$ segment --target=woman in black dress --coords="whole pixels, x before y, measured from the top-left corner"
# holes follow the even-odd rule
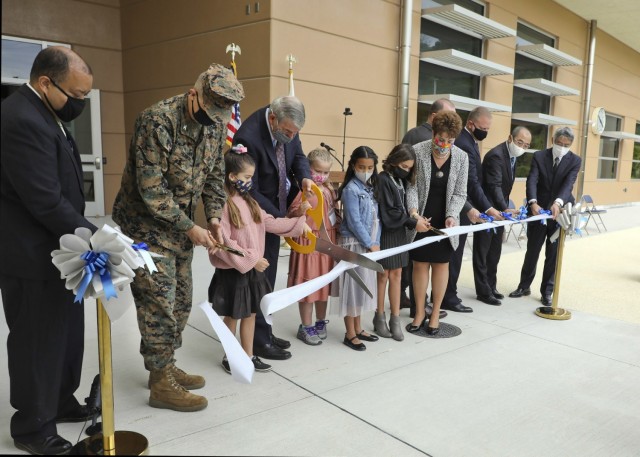
[[[449,228],[459,225],[459,215],[465,203],[468,171],[468,159],[465,152],[453,145],[462,128],[462,121],[456,112],[441,112],[435,116],[432,123],[433,139],[415,145],[416,159],[416,184],[407,188],[407,204],[410,215],[418,220],[426,220],[433,228]],[[439,312],[448,279],[448,264],[452,253],[458,245],[458,236],[452,236],[410,251],[410,258],[413,262],[413,286],[416,299],[416,313],[413,322],[406,327],[408,332],[421,336],[435,336],[439,329]],[[429,323],[425,326],[426,317],[424,304],[431,269],[433,309]],[[411,238],[420,239],[426,236],[438,236],[432,231],[417,235],[413,232]]]

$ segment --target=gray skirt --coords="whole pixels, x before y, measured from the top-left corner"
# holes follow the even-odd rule
[[[377,309],[377,273],[373,270],[362,267],[355,267],[354,270],[358,273],[373,295],[371,299],[355,280],[345,273],[341,274],[339,278],[339,306],[338,313],[340,317],[350,316],[351,317],[357,317],[366,311],[371,311]],[[346,237],[341,240],[340,245],[346,249],[359,253],[364,253],[368,251],[353,237]]]
[[[390,231],[382,229],[380,245],[381,250],[397,247],[408,244],[408,236],[405,228],[401,226],[401,228]],[[382,265],[385,270],[391,270],[405,267],[408,265],[409,257],[408,251],[379,260],[378,262]]]

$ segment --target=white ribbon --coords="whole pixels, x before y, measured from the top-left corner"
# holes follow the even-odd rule
[[[252,361],[241,346],[236,338],[213,309],[211,303],[203,302],[199,306],[207,317],[213,329],[219,338],[224,350],[230,366],[232,376],[235,381],[248,384],[252,383],[252,378],[255,369]]]
[[[301,284],[276,291],[266,295],[261,300],[260,307],[267,323],[272,324],[272,318],[271,314],[281,310],[297,302],[330,283],[347,270],[358,266],[341,260],[330,272]],[[360,254],[375,261],[398,254],[429,244],[436,242],[448,237],[489,229],[499,226],[504,226],[512,224],[524,223],[547,219],[552,216],[543,214],[516,221],[504,220],[466,226],[458,226],[441,230],[448,236],[442,235],[424,238],[405,245],[379,251]]]
[[[85,267],[86,263],[80,256],[86,252],[91,251],[108,254],[107,268],[117,296],[104,300],[105,294],[101,278],[98,274],[94,274],[83,295],[84,300],[90,298],[103,299],[103,304],[112,322],[117,320],[133,302],[133,298],[129,286],[135,276],[134,269],[140,268],[139,257],[124,235],[106,224],[93,234],[88,228],[81,227],[76,229],[74,234],[65,234],[60,239],[60,249],[51,252],[53,264],[61,271],[61,278],[65,280],[65,287],[77,294],[81,283],[86,274]]]
[[[556,220],[565,232],[570,235],[576,234],[581,235],[581,231],[584,227],[587,221],[580,211],[581,206],[580,202],[574,205],[568,202],[561,211]],[[550,239],[551,242],[555,242],[558,238],[560,234],[560,228],[554,232]]]

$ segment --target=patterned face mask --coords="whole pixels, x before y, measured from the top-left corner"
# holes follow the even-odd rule
[[[243,181],[238,179],[239,180],[234,181],[234,185],[237,191],[242,195],[243,195],[249,192],[252,186],[252,182],[251,180],[246,182]]]
[[[311,177],[313,181],[317,184],[321,184],[325,182],[328,177],[328,175],[321,175],[311,171]]]

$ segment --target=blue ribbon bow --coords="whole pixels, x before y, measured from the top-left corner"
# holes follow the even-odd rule
[[[528,213],[527,206],[523,205],[522,205],[519,210],[518,219],[519,220],[521,221],[527,218],[528,217]]]
[[[547,210],[541,209],[539,212],[540,215],[552,215],[552,212],[549,210]],[[546,219],[542,219],[541,222],[543,225],[547,225],[547,221]]]
[[[107,265],[109,254],[105,252],[98,253],[93,251],[87,251],[80,256],[85,262],[85,266],[84,268],[85,274],[79,286],[75,297],[74,302],[80,302],[83,298],[84,294],[94,275],[97,271],[101,279],[105,294],[106,299],[117,296]]]
[[[506,219],[511,221],[518,222],[518,219],[514,218],[511,214],[512,213],[506,212],[501,212],[501,215]]]
[[[149,249],[149,248],[147,244],[143,242],[139,243],[136,243],[132,244],[132,248],[137,251],[142,250],[148,251]]]
[[[494,220],[494,218],[490,216],[485,213],[480,213],[480,218],[485,220],[488,222],[493,222]],[[494,233],[497,233],[495,226],[493,229],[490,228],[486,230],[488,233],[492,229]]]

